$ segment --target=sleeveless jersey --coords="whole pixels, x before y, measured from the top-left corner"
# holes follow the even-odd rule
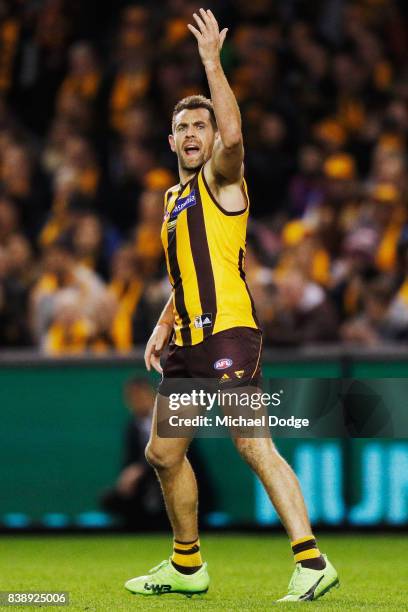
[[[161,237],[164,248],[169,279],[173,287],[173,303],[175,320],[174,341],[177,346],[188,346],[198,344],[209,336],[233,327],[241,326],[259,328],[252,298],[246,283],[244,265],[246,242],[246,230],[249,211],[249,203],[246,184],[244,178],[242,186],[247,205],[243,212],[229,212],[222,209],[213,196],[205,179],[203,168],[185,185],[172,187],[165,193],[165,206]]]

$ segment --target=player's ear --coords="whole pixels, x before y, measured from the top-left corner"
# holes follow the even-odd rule
[[[172,152],[176,152],[175,142],[173,134],[169,134],[168,139],[170,146]]]

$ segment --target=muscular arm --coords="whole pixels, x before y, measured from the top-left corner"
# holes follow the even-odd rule
[[[210,163],[205,167],[208,171],[207,178],[216,183],[216,187],[240,184],[243,172],[243,160],[244,154],[240,113],[238,105],[222,68],[220,60],[220,52],[228,29],[223,29],[220,34],[216,19],[210,10],[206,11],[200,8],[200,15],[193,14],[199,30],[191,25],[187,26],[197,39],[200,55],[206,72],[218,128],[216,139]]]
[[[219,134],[214,146],[211,162],[211,170],[215,178],[228,184],[240,181],[243,173],[243,160],[244,154],[240,112],[234,95],[228,83],[220,62],[206,65],[205,69],[211,93]]]

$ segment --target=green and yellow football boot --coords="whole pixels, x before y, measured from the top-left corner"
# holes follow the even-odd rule
[[[288,592],[286,596],[278,600],[278,602],[292,602],[313,601],[327,593],[331,588],[339,586],[339,581],[337,573],[334,567],[328,560],[326,555],[323,556],[326,562],[326,567],[321,570],[316,570],[303,567],[301,563],[297,563],[288,587]]]
[[[164,560],[158,565],[150,570],[147,575],[141,576],[128,580],[125,584],[125,588],[134,594],[139,594],[147,596],[152,595],[159,595],[173,593],[179,593],[190,596],[207,592],[210,580],[206,563],[198,570],[194,574],[188,575],[181,573],[175,569],[170,560]]]

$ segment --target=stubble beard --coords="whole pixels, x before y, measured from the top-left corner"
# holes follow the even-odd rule
[[[197,163],[193,165],[187,165],[182,163],[181,166],[183,170],[189,172],[193,171],[197,171],[203,164],[204,163]]]
[[[198,159],[198,160],[194,162],[187,159],[182,155],[179,156],[179,160],[181,168],[185,171],[196,171],[200,169],[206,162],[210,157],[209,155],[206,160],[204,153]]]

